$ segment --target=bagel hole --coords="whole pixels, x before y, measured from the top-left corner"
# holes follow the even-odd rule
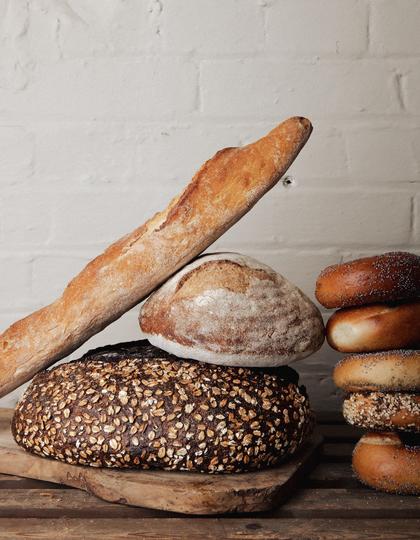
[[[420,450],[420,434],[418,433],[399,433],[400,438],[404,445],[410,447],[419,448]]]

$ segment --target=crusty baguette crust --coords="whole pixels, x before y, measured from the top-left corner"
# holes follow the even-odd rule
[[[285,121],[260,140],[241,148],[228,148],[220,151],[202,166],[179,197],[172,200],[166,210],[157,214],[139,228],[114,243],[102,254],[87,265],[68,285],[58,300],[15,323],[0,336],[0,396],[5,395],[29,379],[37,372],[67,355],[139,302],[173,273],[203,251],[254,206],[257,201],[280,179],[296,157],[311,133],[312,125],[306,118],[294,117]]]

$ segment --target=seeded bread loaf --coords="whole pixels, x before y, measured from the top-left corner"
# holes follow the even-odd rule
[[[180,357],[224,365],[232,365],[246,367],[271,367],[285,364],[307,357],[320,348],[324,340],[324,326],[320,312],[307,296],[297,287],[271,268],[250,257],[236,253],[216,253],[201,257],[184,267],[152,294],[143,306],[140,315],[141,330],[152,344]]]
[[[194,361],[184,361],[163,352],[144,341],[140,341],[92,351],[79,360],[64,364],[36,376],[17,406],[12,423],[12,433],[17,443],[30,452],[74,464],[101,467],[155,469],[225,473],[259,469],[275,465],[295,453],[310,435],[313,421],[304,387],[299,387],[297,373],[287,367],[265,370],[215,366]]]
[[[296,157],[310,135],[312,128],[310,122],[304,118],[296,117],[285,121],[260,140],[241,148],[228,148],[221,151],[203,165],[180,196],[174,199],[164,211],[159,213],[133,232],[123,237],[90,263],[67,287],[60,298],[50,305],[15,323],[0,336],[0,397],[30,379],[34,374],[67,355],[139,302],[177,270],[203,251],[236,222],[280,179]]]

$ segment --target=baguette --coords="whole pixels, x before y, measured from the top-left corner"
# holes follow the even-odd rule
[[[308,119],[295,117],[285,121],[260,140],[241,148],[227,148],[220,151],[202,166],[182,193],[171,201],[168,207],[135,230],[107,248],[105,252],[90,262],[68,285],[60,298],[9,327],[0,337],[0,396],[3,396],[31,378],[36,373],[66,356],[138,303],[177,270],[202,252],[253,207],[256,202],[279,180],[294,160],[310,135],[312,127]]]

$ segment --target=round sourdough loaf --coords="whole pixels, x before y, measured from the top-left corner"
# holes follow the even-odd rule
[[[12,431],[16,442],[30,452],[72,464],[120,468],[158,469],[215,473],[226,473],[260,469],[275,465],[295,453],[310,435],[313,419],[305,389],[297,384],[298,374],[289,367],[265,370],[215,366],[194,361],[181,360],[151,346],[146,340],[97,349],[77,360],[40,373],[35,377],[16,408],[12,423]]]
[[[141,309],[139,320],[141,329],[152,344],[178,356],[221,365],[257,367],[269,367],[283,365],[310,355],[320,348],[324,339],[324,328],[321,314],[315,305],[293,284],[269,267],[249,257],[233,253],[218,253],[201,257],[182,269],[150,296]]]

